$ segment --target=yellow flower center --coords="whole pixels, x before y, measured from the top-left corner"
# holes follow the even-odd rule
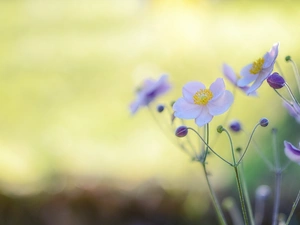
[[[194,103],[200,105],[206,105],[209,101],[210,100],[213,98],[213,93],[208,89],[201,89],[195,93],[193,97]]]
[[[257,60],[253,62],[252,67],[250,70],[250,73],[256,75],[254,74],[258,74],[262,69],[264,62],[264,58],[261,58],[257,59]]]

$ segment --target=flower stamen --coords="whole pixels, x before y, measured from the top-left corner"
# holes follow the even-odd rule
[[[257,60],[253,62],[252,67],[249,72],[252,74],[254,74],[254,75],[259,73],[262,69],[264,62],[264,58],[261,58],[257,59]]]
[[[201,89],[195,93],[193,97],[194,103],[200,105],[206,105],[209,101],[210,100],[213,98],[213,93],[208,89]]]

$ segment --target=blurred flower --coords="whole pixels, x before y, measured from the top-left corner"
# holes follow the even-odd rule
[[[159,96],[164,94],[169,91],[171,87],[170,83],[168,81],[168,76],[166,75],[162,75],[159,80],[146,79],[144,82],[143,86],[137,91],[137,95],[136,100],[131,103],[130,106],[130,110],[132,114],[135,114],[140,107],[146,106],[153,101]]]
[[[278,54],[278,51],[279,43],[275,43],[270,50],[270,51],[266,53],[263,57],[258,59],[252,63],[246,66],[241,70],[241,74],[242,78],[237,82],[238,86],[243,87],[253,82],[252,86],[246,92],[248,95],[260,87],[264,80],[270,75],[273,70],[274,65]]]
[[[300,164],[300,149],[295,147],[296,146],[293,146],[290,142],[286,141],[284,141],[285,150],[284,148],[284,150],[286,155],[290,160],[295,162],[299,164]],[[300,148],[300,144],[299,142],[299,146]]]
[[[284,101],[283,104],[283,105],[287,110],[291,116],[295,118],[298,123],[300,123],[300,106],[297,105],[297,103],[293,103],[293,106]]]
[[[198,126],[202,126],[210,122],[214,116],[221,114],[228,110],[233,102],[233,97],[232,93],[225,89],[225,85],[222,78],[218,78],[214,83],[212,83],[209,89],[206,89],[205,85],[200,82],[190,82],[185,85],[182,90],[183,97],[178,99],[173,105],[174,115],[179,118],[184,119],[195,119],[195,121]]]
[[[285,81],[283,77],[281,76],[276,72],[274,72],[274,73],[270,75],[267,79],[268,84],[273,88],[275,89],[279,89],[285,86]]]
[[[265,199],[266,198],[270,195],[271,191],[271,188],[269,186],[265,185],[260,185],[256,190],[256,192],[255,193],[257,198]]]
[[[230,129],[235,132],[239,132],[241,129],[241,123],[239,121],[236,120],[232,121],[229,125]]]
[[[223,66],[222,70],[224,75],[233,85],[241,90],[245,93],[247,93],[248,89],[250,88],[249,86],[245,86],[241,87],[237,85],[238,77],[236,73],[234,71],[229,65],[224,63]],[[253,92],[248,95],[256,96],[257,95],[255,91],[253,91]]]

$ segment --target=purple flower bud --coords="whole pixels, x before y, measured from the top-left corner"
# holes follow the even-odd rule
[[[178,137],[185,137],[188,133],[188,128],[185,126],[181,126],[177,128],[175,132],[175,135]]]
[[[163,112],[165,107],[163,106],[165,105],[159,105],[157,106],[157,110],[159,113]]]
[[[260,121],[260,125],[263,127],[264,127],[268,126],[269,122],[270,121],[266,118],[262,118]]]
[[[285,81],[283,77],[281,76],[276,72],[274,72],[274,73],[270,75],[267,79],[268,84],[273,88],[275,89],[279,89],[283,87],[284,87],[285,83]]]
[[[232,121],[229,126],[231,130],[235,132],[239,132],[241,130],[241,126],[240,122],[235,120],[236,121]]]

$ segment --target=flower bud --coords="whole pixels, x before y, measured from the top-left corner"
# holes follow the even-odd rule
[[[259,123],[260,123],[261,126],[264,127],[268,126],[269,122],[270,121],[266,118],[262,118]]]
[[[221,133],[225,130],[224,129],[222,125],[219,125],[217,128],[217,132],[220,133]]]
[[[291,56],[286,56],[285,59],[287,62],[291,60]]]
[[[185,126],[180,126],[176,129],[175,134],[177,137],[185,137],[188,133],[188,128]]]
[[[231,130],[235,132],[239,132],[241,130],[241,126],[240,122],[235,120],[236,121],[232,121],[229,126]]]
[[[268,84],[273,88],[275,89],[279,89],[283,87],[284,87],[285,83],[285,81],[283,77],[281,76],[276,72],[274,72],[274,73],[270,75],[267,79]]]
[[[236,150],[237,152],[241,152],[242,150],[242,148],[241,147],[237,147]]]
[[[157,106],[157,110],[159,113],[163,112],[165,107],[163,106],[165,105],[159,105]]]

